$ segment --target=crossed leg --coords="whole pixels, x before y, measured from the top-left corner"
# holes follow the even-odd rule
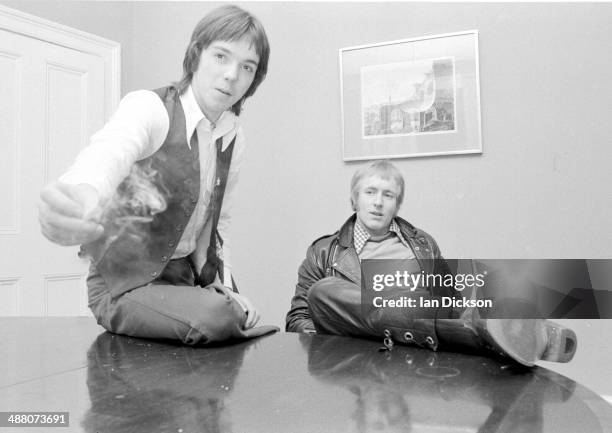
[[[211,285],[206,287],[168,284],[163,279],[132,290],[118,297],[113,298],[104,281],[92,265],[88,279],[89,297],[89,306],[100,325],[111,332],[137,337],[178,340],[189,345],[210,343],[224,341],[239,335],[246,318],[244,311],[232,297]]]

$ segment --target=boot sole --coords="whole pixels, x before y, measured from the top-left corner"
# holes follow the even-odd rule
[[[503,355],[508,356],[520,364],[527,366],[533,366],[535,362],[541,359],[548,346],[549,342],[546,323],[541,319],[486,319],[486,329],[495,347],[493,349]]]

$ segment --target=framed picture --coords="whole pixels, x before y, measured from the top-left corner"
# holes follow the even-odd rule
[[[440,155],[482,153],[480,109],[478,52],[478,31],[473,30],[463,32],[422,37],[339,49],[343,140],[343,157],[345,161],[387,158],[401,158]]]

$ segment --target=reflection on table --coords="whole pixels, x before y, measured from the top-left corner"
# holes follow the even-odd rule
[[[112,335],[105,332],[97,338],[88,352],[87,383],[91,405],[82,418],[82,427],[88,432],[356,432],[394,431],[445,432],[599,432],[608,430],[600,425],[602,421],[576,393],[578,387],[583,395],[587,391],[569,379],[540,368],[526,369],[487,358],[397,346],[391,351],[380,351],[378,342],[339,337],[279,334],[229,346],[212,348],[194,348]]]

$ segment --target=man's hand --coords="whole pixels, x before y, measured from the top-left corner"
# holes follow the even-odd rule
[[[246,330],[255,326],[260,319],[260,315],[251,302],[248,298],[235,292],[231,292],[232,297],[236,300],[245,311],[247,315],[246,320],[242,328]]]
[[[71,185],[57,181],[48,185],[42,190],[38,204],[39,212],[39,220],[43,235],[53,242],[62,245],[77,245],[93,241],[101,236],[104,230],[102,226],[90,216],[92,210],[97,207],[99,200],[97,191],[91,186],[85,184]]]
[[[242,327],[245,330],[252,328],[256,325],[260,318],[259,312],[255,308],[254,306],[248,298],[233,291],[222,284],[217,280],[204,288],[215,289],[218,293],[223,294],[235,300],[242,310],[246,315],[246,319]]]

